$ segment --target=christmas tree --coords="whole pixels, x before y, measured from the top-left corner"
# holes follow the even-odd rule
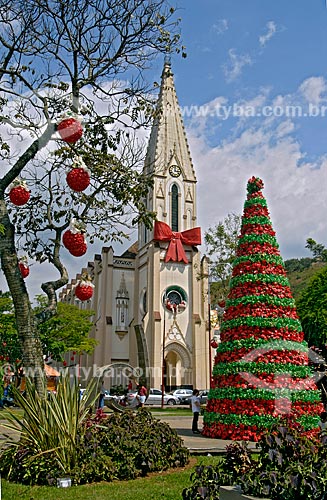
[[[263,183],[261,179],[253,177],[248,182],[247,189],[248,193],[243,212],[241,232],[239,239],[228,296],[221,326],[221,342],[217,348],[213,372],[213,381],[204,417],[203,434],[214,438],[257,441],[263,432],[286,416],[290,425],[300,425],[304,433],[311,435],[318,432],[319,414],[324,410],[320,400],[320,393],[315,384],[308,358],[308,348],[296,310],[283,262],[271,223],[266,201],[262,193]]]

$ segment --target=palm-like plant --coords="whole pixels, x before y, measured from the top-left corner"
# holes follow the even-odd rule
[[[65,474],[69,474],[77,463],[77,457],[78,449],[77,442],[83,423],[87,418],[98,396],[96,392],[96,381],[90,381],[81,398],[77,379],[65,374],[60,377],[56,394],[50,393],[48,399],[40,396],[32,382],[27,379],[26,384],[26,396],[21,395],[18,390],[14,390],[15,399],[24,412],[23,419],[13,413],[9,413],[5,427],[20,433],[19,441],[10,441],[11,452],[21,449],[28,450],[28,461],[32,461],[41,455],[50,456],[54,464]]]

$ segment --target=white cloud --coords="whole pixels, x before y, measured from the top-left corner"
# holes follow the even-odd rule
[[[241,74],[244,67],[253,64],[252,57],[248,54],[237,54],[235,49],[229,49],[229,59],[230,57],[229,63],[223,65],[223,70],[227,81],[230,82],[236,79]]]
[[[246,196],[246,188],[247,180],[254,175],[261,177],[265,184],[264,194],[267,199],[273,226],[276,232],[282,255],[284,259],[311,254],[305,249],[306,238],[311,237],[327,246],[327,223],[325,215],[327,210],[326,190],[327,186],[327,155],[322,155],[315,160],[309,161],[302,145],[295,135],[298,123],[288,117],[280,118],[272,118],[248,119],[240,118],[234,127],[224,129],[225,137],[214,147],[210,146],[206,135],[198,135],[193,123],[191,128],[187,130],[192,155],[198,178],[198,220],[203,232],[220,221],[230,212],[241,213]],[[283,103],[299,97],[299,88],[292,95],[278,96],[273,103]],[[265,103],[269,96],[260,94],[247,102],[254,104]],[[209,136],[210,128],[202,123],[200,128]],[[313,89],[314,85],[303,87]]]
[[[224,32],[228,30],[228,23],[227,19],[220,19],[215,22],[212,27],[216,34],[217,33],[219,35],[223,34]]]
[[[267,32],[259,37],[259,42],[261,47],[264,47],[267,43],[275,34],[277,30],[277,26],[274,21],[269,21],[266,25]]]
[[[326,82],[324,78],[320,76],[321,77],[311,77],[305,80],[300,86],[299,90],[307,101],[317,105],[321,103],[321,101],[326,101],[326,96],[327,86]]]

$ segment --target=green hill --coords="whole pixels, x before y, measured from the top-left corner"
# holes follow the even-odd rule
[[[285,261],[285,265],[287,272],[287,276],[290,282],[292,292],[295,299],[298,299],[302,292],[307,286],[313,276],[324,267],[326,266],[326,262],[316,262],[312,259],[306,259],[290,259],[289,261]],[[306,261],[306,265],[300,265],[294,268],[293,261]]]
[[[293,295],[295,299],[298,299],[302,292],[307,286],[313,276],[325,266],[327,265],[327,262],[316,261],[311,258],[293,258],[285,261],[285,267]],[[210,288],[211,304],[213,308],[222,301],[226,299],[228,291],[228,282],[226,279],[226,283],[214,282],[210,283]]]

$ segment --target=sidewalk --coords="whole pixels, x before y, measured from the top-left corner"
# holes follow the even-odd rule
[[[176,430],[178,435],[184,440],[184,446],[188,448],[192,454],[199,454],[203,455],[208,454],[224,454],[227,445],[233,443],[233,441],[210,438],[208,438],[200,434],[193,434],[191,429],[192,423],[192,416],[167,416],[163,413],[152,414],[160,420],[167,422],[170,426]],[[255,443],[249,442],[249,449],[254,451],[257,449]],[[199,417],[199,429],[202,429],[202,416]]]

